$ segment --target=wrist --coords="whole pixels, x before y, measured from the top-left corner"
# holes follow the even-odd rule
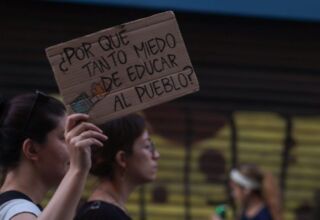
[[[70,166],[70,167],[68,171],[69,175],[76,176],[80,178],[82,177],[86,178],[88,176],[90,168],[82,168],[75,166]]]

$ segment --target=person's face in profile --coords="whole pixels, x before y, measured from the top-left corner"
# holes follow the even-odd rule
[[[231,194],[234,199],[236,203],[241,204],[244,202],[246,197],[244,188],[240,186],[240,185],[231,180],[230,181],[229,185],[230,183]]]
[[[68,169],[69,165],[69,153],[65,141],[64,136],[64,132],[66,120],[66,116],[56,119],[59,120],[57,127],[47,134],[47,138],[45,142],[38,147],[39,151],[38,153],[37,168],[39,170],[40,174],[45,182],[50,186],[57,186],[60,182],[64,176]]]
[[[127,174],[138,184],[141,184],[155,180],[157,172],[158,164],[158,160],[160,156],[159,152],[155,148],[149,136],[148,131],[144,131],[140,137],[135,140],[133,147],[133,152],[128,158]]]

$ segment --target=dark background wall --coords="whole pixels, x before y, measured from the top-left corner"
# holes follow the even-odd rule
[[[176,16],[188,50],[200,83],[200,92],[179,99],[168,104],[161,105],[146,111],[156,130],[160,134],[183,145],[185,150],[183,170],[184,174],[184,193],[188,198],[190,181],[188,174],[191,170],[190,163],[192,154],[191,149],[195,142],[213,135],[227,125],[231,132],[227,139],[231,157],[227,159],[234,165],[237,161],[238,136],[241,132],[237,126],[237,117],[233,114],[238,111],[267,112],[279,115],[282,121],[279,125],[260,128],[262,133],[272,130],[281,132],[283,137],[280,143],[281,149],[273,154],[281,158],[278,167],[282,187],[286,186],[285,181],[290,160],[290,153],[294,144],[293,119],[301,116],[318,117],[320,112],[320,23],[255,18],[181,12],[177,11]],[[0,22],[0,94],[8,96],[37,89],[50,93],[59,93],[49,64],[45,56],[44,49],[49,46],[100,30],[115,25],[154,14],[157,10],[118,7],[68,4],[39,1],[3,1],[1,5]],[[191,205],[187,198],[184,203],[186,209]],[[259,138],[251,142],[264,143]],[[318,162],[309,166],[319,166]],[[316,147],[320,140],[313,143]],[[185,216],[191,215],[186,211]],[[318,134],[313,129],[313,134]]]
[[[280,20],[267,20],[251,18],[175,12],[188,49],[200,81],[202,91],[196,94],[180,100],[189,101],[212,106],[218,109],[260,109],[283,112],[298,113],[315,113],[319,111],[319,73],[320,69],[319,54],[320,45],[319,41],[320,33],[320,23],[311,23]],[[36,88],[51,92],[57,92],[57,88],[49,65],[45,56],[44,49],[49,46],[121,23],[153,14],[158,11],[146,10],[134,8],[117,8],[87,5],[78,5],[51,3],[40,1],[23,1],[18,3],[2,2],[0,20],[1,32],[0,53],[0,93],[10,94],[32,90]]]

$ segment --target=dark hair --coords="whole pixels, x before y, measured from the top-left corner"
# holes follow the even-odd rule
[[[92,152],[92,163],[91,173],[96,176],[99,177],[112,179],[114,177],[114,173],[115,157],[117,152],[121,150],[125,152],[129,155],[132,153],[135,140],[141,136],[147,127],[146,122],[143,116],[139,114],[135,113],[121,118],[110,121],[99,126],[108,137],[108,139],[104,144],[103,148],[94,148]]]
[[[27,138],[30,138],[38,143],[42,143],[46,141],[47,135],[52,130],[57,127],[58,121],[57,117],[62,117],[65,113],[65,107],[60,101],[52,97],[47,96],[42,93],[41,94],[37,93],[18,95],[7,102],[0,105],[0,164],[3,170],[13,168],[18,165],[23,141]],[[43,98],[39,98],[40,94]]]

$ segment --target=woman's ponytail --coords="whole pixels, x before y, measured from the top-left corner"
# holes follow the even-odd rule
[[[262,189],[262,193],[268,208],[272,216],[272,220],[282,220],[283,218],[282,214],[281,199],[280,189],[279,188],[278,183],[274,176],[270,172],[266,172],[263,174]]]

